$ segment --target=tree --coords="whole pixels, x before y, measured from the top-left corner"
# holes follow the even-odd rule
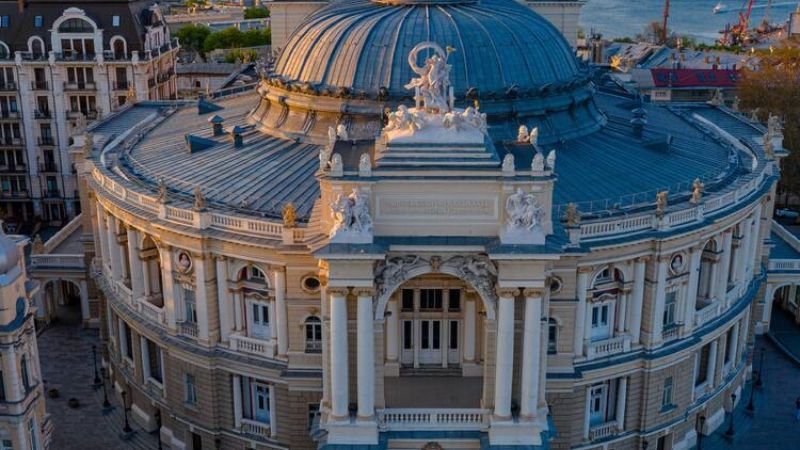
[[[244,8],[244,19],[253,19],[266,18],[270,17],[270,12],[268,8],[262,7],[253,7],[249,8]]]
[[[771,114],[776,115],[782,119],[784,126],[784,140],[783,145],[789,152],[789,156],[783,159],[779,186],[781,190],[795,196],[800,195],[800,44],[786,43],[783,47],[757,52],[760,59],[759,67],[755,70],[744,69],[738,88],[740,107],[749,110],[757,110],[759,119],[763,121]]]
[[[205,57],[204,50],[204,43],[212,31],[208,27],[201,25],[186,25],[177,30],[176,35],[182,47],[188,50],[198,52],[203,57]]]
[[[230,27],[220,31],[209,34],[203,43],[203,48],[206,53],[216,49],[225,49],[247,47],[252,47],[268,45],[271,43],[271,31],[268,29],[252,29],[244,32],[234,27]]]

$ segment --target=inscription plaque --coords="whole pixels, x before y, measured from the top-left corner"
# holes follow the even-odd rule
[[[378,214],[380,218],[406,219],[411,218],[432,218],[445,219],[449,217],[460,219],[496,220],[497,215],[496,198],[490,197],[463,196],[459,197],[450,196],[446,197],[379,196],[377,200]]]

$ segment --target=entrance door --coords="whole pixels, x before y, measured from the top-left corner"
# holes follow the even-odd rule
[[[591,328],[591,340],[595,341],[607,339],[610,335],[610,305],[606,303],[592,307]]]
[[[269,386],[259,383],[254,383],[253,388],[254,414],[255,420],[262,423],[269,423]]]
[[[420,333],[419,340],[420,345],[419,360],[419,364],[437,364],[441,365],[442,361],[441,346],[441,330],[442,320],[420,320],[419,333]]]
[[[414,322],[411,320],[402,320],[402,342],[401,363],[404,365],[412,365],[414,362],[414,335],[413,328]]]
[[[448,339],[448,364],[460,364],[459,345],[460,340],[459,329],[459,320],[449,320]]]
[[[590,423],[593,425],[601,424],[605,422],[606,401],[607,401],[606,388],[605,384],[598,386],[591,387],[590,402]]]

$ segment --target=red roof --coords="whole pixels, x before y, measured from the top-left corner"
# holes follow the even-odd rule
[[[735,70],[725,69],[683,69],[651,68],[651,73],[654,85],[657,87],[671,87],[675,88],[696,87],[734,88],[739,78],[739,72]]]

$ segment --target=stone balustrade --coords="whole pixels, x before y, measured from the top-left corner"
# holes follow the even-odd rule
[[[378,425],[381,430],[413,430],[436,429],[459,430],[483,430],[488,429],[489,423],[488,418],[489,414],[488,410],[480,409],[441,409],[419,408],[389,408],[378,411]]]
[[[249,419],[243,418],[241,420],[240,431],[245,434],[249,434],[265,438],[269,438],[271,431],[270,425],[257,421]]]
[[[197,338],[198,334],[198,327],[196,323],[188,322],[177,322],[177,326],[179,334],[193,338]]]
[[[164,309],[157,306],[142,298],[137,300],[137,310],[141,315],[147,319],[160,325],[166,325],[166,315]]]
[[[276,352],[276,346],[273,340],[265,340],[248,337],[240,334],[233,334],[229,336],[231,350],[250,354],[263,357],[271,358],[275,356]]]
[[[722,304],[719,300],[715,300],[701,309],[695,312],[695,326],[700,327],[705,324],[709,322],[715,318],[720,314]]]
[[[284,239],[284,227],[282,222],[265,220],[261,218],[238,216],[208,211],[197,211],[193,209],[161,204],[155,196],[149,196],[126,187],[107,176],[99,169],[95,168],[92,172],[92,179],[98,190],[102,190],[115,197],[166,220],[183,225],[207,227],[214,229],[260,237],[272,238],[280,240]],[[295,242],[304,242],[307,238],[305,228],[291,228],[291,236]]]
[[[589,440],[602,439],[613,435],[618,432],[618,425],[616,420],[611,421],[600,424],[591,426],[589,430]]]
[[[657,230],[661,231],[702,221],[707,214],[734,206],[742,200],[747,198],[762,186],[767,177],[772,174],[772,162],[764,165],[756,176],[739,186],[734,190],[705,198],[699,205],[692,205],[688,208],[669,212],[662,217],[656,215],[655,207],[649,212],[621,217],[615,216],[603,219],[587,221],[581,224],[579,230],[579,236],[581,240],[591,240],[624,233],[640,232],[650,230]]]
[[[631,335],[620,335],[600,341],[593,341],[588,343],[587,348],[587,358],[591,359],[603,357],[625,352],[630,351],[631,341]]]
[[[84,254],[33,254],[30,258],[30,265],[31,269],[44,268],[44,267],[62,269],[78,269],[83,270],[85,267],[84,258]]]

